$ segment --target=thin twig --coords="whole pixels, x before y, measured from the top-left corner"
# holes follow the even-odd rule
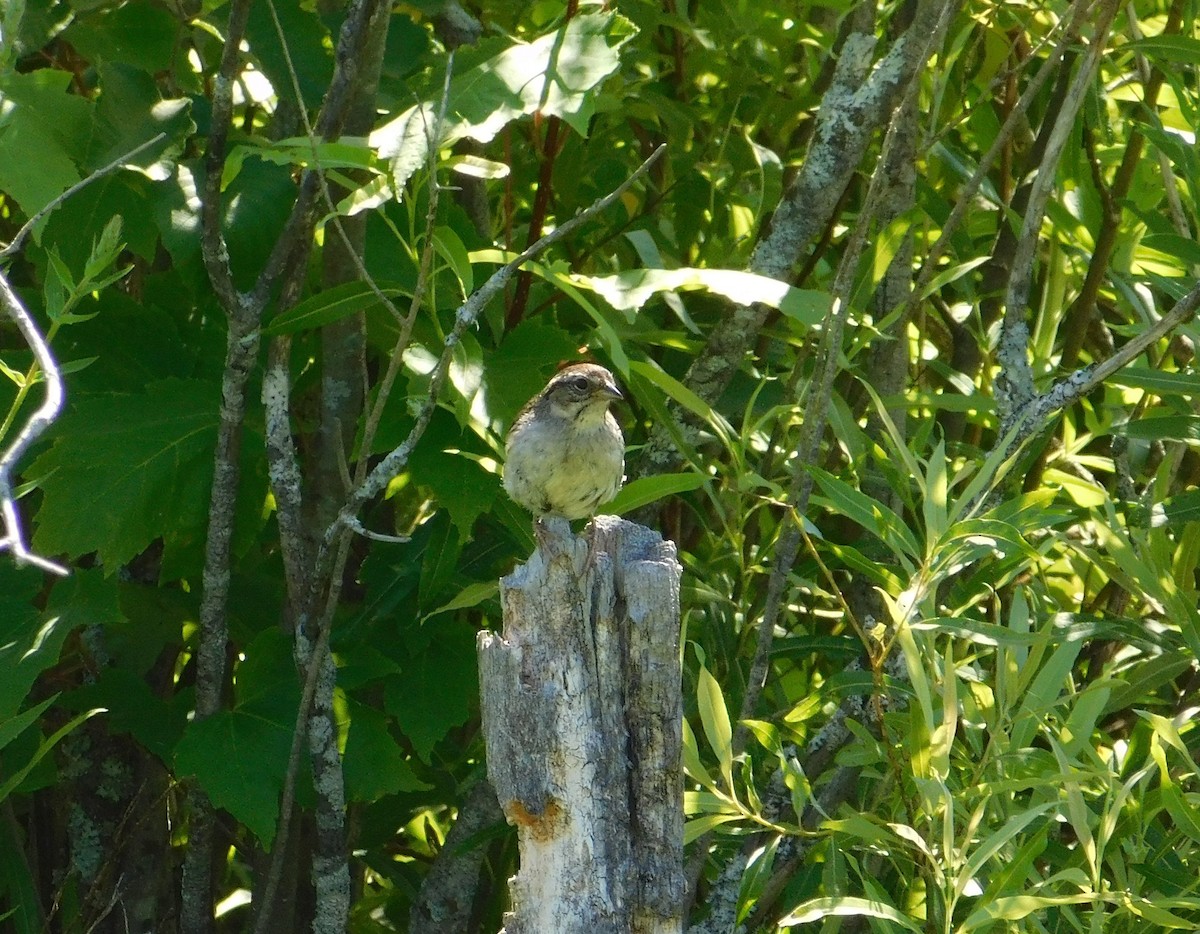
[[[3,520],[5,535],[0,541],[0,550],[9,549],[18,565],[29,564],[59,575],[68,575],[68,568],[30,552],[26,546],[12,488],[12,474],[19,459],[28,448],[53,422],[61,410],[65,394],[61,373],[47,343],[5,276],[0,271],[0,306],[16,324],[44,375],[46,395],[42,403],[28,418],[15,439],[0,455],[0,512]]]
[[[418,273],[408,314],[402,318],[400,332],[389,359],[389,363],[364,427],[355,481],[358,485],[364,482],[369,468],[369,454],[386,406],[403,361],[403,355],[408,345],[417,316],[422,305],[435,250],[434,231],[440,190],[435,169],[437,152],[448,107],[451,79],[454,62],[454,50],[449,53],[438,112],[434,126],[429,134],[429,182],[428,207],[425,222],[424,241]],[[420,112],[424,120],[424,108]]]
[[[116,171],[145,150],[166,139],[166,133],[160,132],[153,137],[121,155],[105,166],[93,172],[58,195],[25,222],[7,246],[0,250],[0,262],[10,259],[20,250],[26,238],[40,221],[72,196],[95,181]]]

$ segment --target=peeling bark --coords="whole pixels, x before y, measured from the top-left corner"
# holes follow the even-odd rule
[[[507,819],[518,828],[521,869],[511,881],[513,909],[506,917],[506,934],[607,934],[664,934],[681,931],[684,890],[681,749],[682,704],[679,655],[679,567],[672,544],[647,528],[612,517],[597,517],[584,537],[572,537],[564,525],[501,585],[505,624],[503,637],[486,631],[478,637],[482,706],[489,775]]]

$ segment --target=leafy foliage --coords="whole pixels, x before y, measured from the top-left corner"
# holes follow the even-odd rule
[[[1134,0],[1099,32],[1083,1],[951,5],[890,136],[882,119],[834,192],[835,205],[793,255],[788,282],[753,272],[800,170],[815,162],[822,107],[850,120],[838,81],[870,39],[862,87],[926,5],[648,3],[476,3],[486,37],[449,55],[443,3],[402,4],[390,17],[370,130],[322,143],[306,132],[337,72],[336,44],[351,10],[279,0],[251,5],[227,151],[215,187],[204,187],[228,5],[26,1],[0,13],[0,229],[6,242],[36,221],[4,271],[47,335],[68,380],[68,410],[24,462],[20,506],[34,528],[33,547],[73,565],[65,581],[0,562],[0,837],[0,921],[18,931],[87,930],[104,918],[118,876],[157,922],[177,916],[174,872],[193,839],[194,788],[226,812],[216,886],[224,931],[248,928],[239,890],[264,891],[305,683],[278,486],[268,489],[268,413],[260,399],[268,345],[286,347],[309,546],[318,541],[347,476],[424,430],[400,474],[362,512],[364,526],[399,540],[357,538],[349,551],[329,639],[338,678],[330,706],[351,834],[354,931],[407,930],[431,868],[448,853],[485,852],[470,930],[498,929],[514,848],[501,826],[446,844],[482,771],[474,633],[501,625],[496,581],[533,547],[527,519],[499,490],[505,427],[561,361],[591,355],[612,365],[627,388],[631,473],[665,443],[681,455],[665,469],[632,476],[612,511],[652,511],[684,561],[687,837],[701,853],[695,929],[1106,932],[1194,929],[1200,924],[1200,746],[1194,725],[1200,679],[1200,533],[1193,320],[1013,446],[1002,434],[1004,299],[1034,179],[1052,180],[1031,269],[1027,351],[1037,392],[1148,331],[1192,286],[1197,269],[1197,39],[1191,4]],[[215,191],[235,287],[253,294],[312,167],[325,173],[310,250],[269,295],[240,423],[227,611],[229,668],[211,716],[197,716],[213,485],[230,322],[202,251],[203,201]],[[669,150],[647,179],[533,263],[461,338],[427,428],[419,415],[459,307],[501,265],[624,181],[661,141]],[[43,379],[16,331],[0,326],[5,445],[37,401]],[[293,899],[303,890],[327,789],[306,763],[293,778],[298,809]],[[723,328],[752,305],[764,314],[725,386],[708,394],[692,369],[719,361]],[[799,544],[772,619],[762,694],[752,679],[771,583],[793,529]],[[911,195],[892,205],[879,191],[897,137],[908,142]],[[796,464],[803,428],[824,407],[829,425],[814,463]],[[330,346],[340,327],[362,336],[361,365],[339,370]],[[1066,103],[1089,49],[1104,47],[1077,114]],[[341,420],[324,406],[340,386],[360,387],[366,402]],[[344,233],[363,265],[335,275]],[[1054,164],[1039,164],[1055,130],[1067,140]],[[118,165],[57,204],[56,198],[115,160]],[[825,388],[820,363],[831,353],[839,375]]]

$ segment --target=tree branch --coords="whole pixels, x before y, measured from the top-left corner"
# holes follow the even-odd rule
[[[1026,316],[1036,252],[1049,195],[1055,183],[1057,167],[1064,147],[1074,127],[1074,119],[1091,85],[1118,4],[1117,0],[1104,0],[1095,24],[1087,55],[1071,85],[1033,181],[1014,257],[1005,300],[1005,308],[997,355],[1002,370],[996,382],[996,399],[1001,415],[1001,435],[1007,434],[1015,416],[1036,396],[1033,371],[1029,355],[1029,332]]]
[[[58,575],[65,575],[69,572],[64,566],[30,552],[26,546],[13,491],[12,475],[20,458],[28,448],[56,419],[63,405],[65,394],[61,373],[50,349],[37,326],[9,283],[7,277],[0,270],[0,306],[16,325],[44,375],[46,394],[42,403],[28,418],[13,441],[0,455],[0,514],[4,527],[4,538],[0,540],[0,550],[9,550],[18,565],[29,564]]]

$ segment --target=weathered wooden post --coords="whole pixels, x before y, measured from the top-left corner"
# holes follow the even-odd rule
[[[505,917],[505,934],[679,934],[684,896],[681,749],[682,704],[679,653],[679,568],[674,545],[644,526],[603,515],[593,520],[590,536],[572,537],[565,526],[501,583],[504,635],[481,632],[478,644],[488,774],[509,822],[518,827],[520,868],[511,884],[512,911]]]

